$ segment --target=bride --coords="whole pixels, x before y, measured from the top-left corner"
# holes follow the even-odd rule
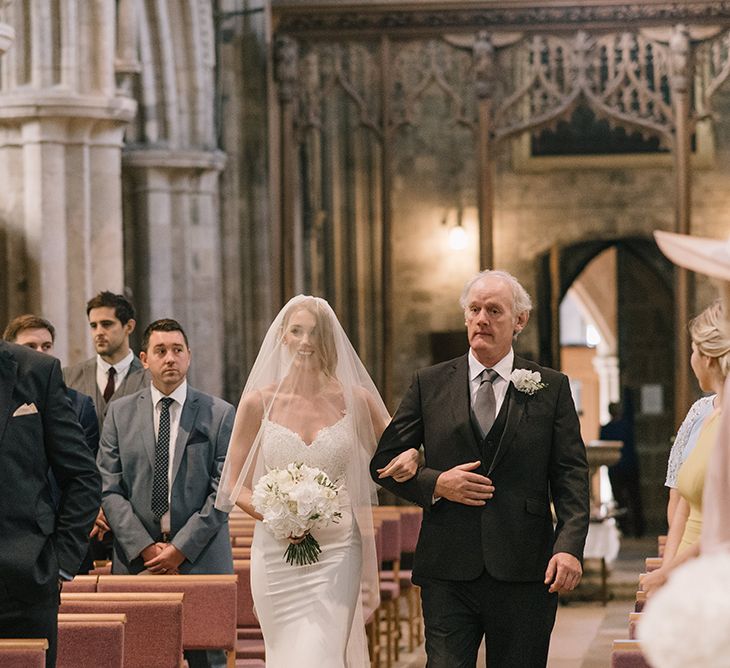
[[[289,543],[299,543],[305,536],[290,536],[288,540],[277,540],[261,521],[256,523],[251,551],[251,585],[256,610],[264,636],[267,668],[311,667],[316,668],[368,667],[369,661],[363,625],[380,602],[372,514],[375,492],[368,475],[368,464],[380,436],[390,417],[373,383],[329,305],[321,298],[300,295],[290,300],[271,325],[243,391],[215,505],[228,512],[235,504],[259,521],[263,517],[252,505],[251,496],[257,480],[272,468],[282,469],[294,462],[321,469],[342,488],[338,494],[341,516],[337,522],[311,533],[322,549],[318,561],[310,565],[290,565],[283,556]],[[416,471],[418,453],[413,449],[392,460],[382,473],[400,481],[409,479]]]

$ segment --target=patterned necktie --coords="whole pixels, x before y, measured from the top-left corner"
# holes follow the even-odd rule
[[[115,390],[115,382],[116,370],[113,366],[108,369],[108,381],[103,393],[103,397],[105,402],[109,402]]]
[[[487,435],[492,427],[496,417],[496,400],[493,387],[493,381],[498,377],[498,373],[492,369],[485,369],[482,373],[482,379],[481,384],[477,391],[474,403],[474,413],[480,426],[483,436]]]
[[[173,399],[168,397],[164,397],[160,400],[161,408],[157,440],[155,450],[155,459],[151,506],[155,518],[159,521],[169,508],[168,494],[169,490],[168,476],[169,462],[170,427],[170,409]]]

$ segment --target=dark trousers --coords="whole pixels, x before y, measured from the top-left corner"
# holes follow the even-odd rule
[[[56,660],[58,617],[58,593],[53,595],[44,600],[29,603],[16,599],[8,594],[3,584],[0,582],[0,638],[47,638],[49,645],[46,655],[46,668],[55,668]]]
[[[227,664],[225,652],[222,650],[185,650],[184,657],[188,664],[189,668],[225,668]]]
[[[427,579],[420,580],[425,627],[427,668],[473,668],[476,664],[477,655],[481,640],[485,637],[489,668],[542,668],[546,666],[551,632],[555,621],[558,596],[548,592],[547,586],[540,582],[515,583],[495,580],[484,571],[476,580],[462,582]]]

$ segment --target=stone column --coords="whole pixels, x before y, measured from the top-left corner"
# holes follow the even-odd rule
[[[3,321],[22,312],[34,312],[51,320],[57,328],[56,352],[64,363],[73,363],[92,354],[84,307],[89,296],[102,289],[121,291],[124,287],[121,200],[121,149],[125,126],[136,114],[136,102],[116,92],[114,66],[115,44],[115,3],[111,0],[91,0],[72,11],[47,15],[44,3],[7,2],[0,16],[15,28],[16,44],[3,60],[0,81],[0,227],[0,250],[5,268],[2,285]]]
[[[0,23],[0,57],[4,54],[10,46],[13,41],[15,36],[15,32],[13,28],[9,25],[4,23]]]
[[[224,328],[223,324],[221,232],[219,222],[219,174],[225,164],[225,154],[219,151],[197,151],[140,149],[126,151],[123,158],[126,189],[125,224],[128,243],[126,250],[126,274],[133,278],[140,329],[159,317],[176,318],[186,331],[194,355],[189,375],[191,384],[200,389],[219,396],[223,393]]]

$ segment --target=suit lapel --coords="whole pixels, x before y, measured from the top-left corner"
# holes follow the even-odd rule
[[[194,427],[198,411],[198,398],[197,393],[188,387],[186,400],[183,406],[173,456],[172,473],[171,478],[173,485],[177,475],[188,439]]]
[[[80,391],[85,394],[92,397],[101,396],[101,393],[99,392],[96,378],[96,358],[94,357],[87,361],[84,365],[82,371],[82,386]]]
[[[152,469],[154,472],[155,460],[155,438],[154,423],[152,399],[148,390],[141,393],[138,398],[138,407],[137,414],[138,418],[141,422],[141,427],[138,432],[142,434],[142,441],[144,448],[148,455]]]
[[[17,363],[10,352],[2,345],[0,348],[0,444],[2,441],[3,435],[13,407],[12,396],[17,374]]]
[[[527,396],[524,392],[520,392],[516,390],[512,382],[510,380],[505,399],[508,403],[507,408],[507,414],[505,426],[498,444],[497,449],[488,473],[491,474],[508,450],[515,436],[516,432],[524,413]],[[513,370],[516,368],[524,368],[531,365],[525,360],[516,356],[515,355],[513,363]]]
[[[453,366],[449,368],[450,374],[446,379],[445,386],[447,396],[451,397],[451,406],[452,418],[463,440],[473,452],[476,460],[482,460],[482,453],[472,425],[471,416],[471,402],[469,388],[469,377],[468,354],[454,360]]]

